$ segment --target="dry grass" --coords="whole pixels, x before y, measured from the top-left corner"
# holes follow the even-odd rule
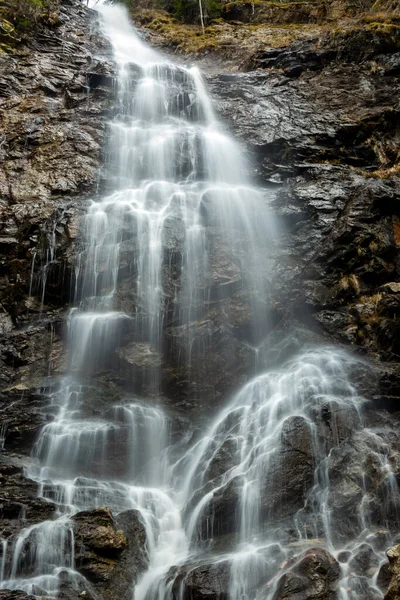
[[[133,12],[133,17],[136,23],[151,33],[152,42],[161,46],[173,48],[176,52],[189,55],[201,55],[211,51],[228,55],[230,51],[251,53],[263,48],[271,48],[284,47],[300,39],[311,39],[320,35],[321,29],[318,25],[298,24],[279,25],[269,24],[229,23],[220,18],[212,22],[205,28],[205,32],[203,36],[200,25],[183,24],[165,11],[153,9],[138,9]]]
[[[351,291],[358,295],[360,294],[360,286],[359,281],[356,275],[354,274],[350,274],[350,275],[342,277],[339,281],[339,290],[344,291],[346,292]]]
[[[364,171],[360,169],[353,169],[358,173],[366,178],[370,178],[383,179],[383,180],[388,179],[394,176],[400,177],[400,163],[388,168],[381,168],[374,171]]]
[[[395,19],[399,2],[388,0],[378,0],[371,9],[365,10],[367,3],[363,0],[359,3],[347,0],[335,4],[335,11],[330,5],[318,0],[313,2],[283,2],[256,0],[251,4],[261,8],[257,21],[240,23],[236,21],[230,22],[220,18],[210,22],[203,35],[199,24],[185,24],[175,18],[168,12],[147,4],[147,8],[138,6],[132,11],[135,22],[140,26],[149,31],[153,44],[169,48],[180,54],[199,56],[204,54],[215,53],[229,57],[242,53],[242,59],[260,50],[287,46],[302,39],[314,39],[318,45],[320,39],[330,39],[333,45],[345,46],[352,43],[362,45],[364,39],[382,40],[383,45],[387,40],[396,45],[399,34],[399,26]],[[295,16],[299,6],[309,6],[314,7],[312,14],[322,16],[315,22],[299,23]],[[263,15],[263,7],[278,8],[279,12],[288,11],[288,22],[284,21],[267,12]],[[249,0],[242,2],[232,2],[231,6],[249,4]],[[371,63],[371,70],[379,68]],[[223,13],[230,6],[226,4]]]
[[[56,23],[58,19],[58,0],[4,0],[0,2],[0,53],[12,53],[21,40],[41,23],[45,22],[50,25]]]

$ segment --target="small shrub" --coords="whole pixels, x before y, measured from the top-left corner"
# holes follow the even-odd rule
[[[10,21],[18,31],[24,31],[35,26],[41,21],[46,20],[50,22],[54,21],[56,11],[58,4],[58,0],[7,0],[1,4],[1,9],[2,15]]]

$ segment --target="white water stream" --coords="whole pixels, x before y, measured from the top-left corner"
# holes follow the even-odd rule
[[[43,428],[32,452],[36,461],[26,474],[38,482],[39,496],[57,504],[57,518],[25,528],[14,541],[3,541],[0,587],[24,590],[42,597],[57,597],[62,572],[78,590],[82,578],[75,569],[73,530],[70,517],[77,511],[107,505],[115,514],[131,507],[139,510],[146,528],[149,566],[131,593],[135,600],[163,600],[185,596],[185,577],[177,589],[169,570],[182,565],[228,565],[230,599],[275,598],[278,571],[286,560],[310,547],[310,540],[340,558],[342,574],[338,593],[340,600],[364,600],[366,588],[371,598],[383,597],[376,585],[377,568],[384,560],[384,547],[377,548],[370,522],[370,500],[367,485],[361,484],[351,540],[341,535],[340,516],[333,508],[331,462],[335,446],[347,435],[358,433],[352,447],[359,464],[372,455],[387,490],[388,503],[396,503],[397,489],[391,470],[383,433],[363,428],[363,402],[349,376],[360,364],[341,351],[331,348],[309,349],[276,369],[261,373],[241,388],[209,426],[183,449],[174,445],[171,438],[172,418],[159,402],[129,397],[94,419],[85,413],[85,399],[90,391],[84,379],[104,364],[126,335],[153,360],[147,384],[155,397],[162,388],[163,323],[165,318],[164,248],[172,223],[180,224],[177,234],[182,253],[180,283],[174,295],[178,322],[182,329],[189,363],[194,341],[190,323],[201,318],[212,284],[209,241],[204,216],[205,205],[222,240],[245,277],[245,284],[251,298],[264,295],[265,279],[260,271],[273,227],[264,206],[263,192],[250,185],[241,151],[218,122],[198,70],[176,66],[141,42],[121,7],[99,6],[104,33],[111,40],[118,69],[118,95],[115,116],[109,125],[110,176],[113,192],[89,207],[84,224],[84,245],[76,271],[76,302],[68,321],[69,371],[59,391],[50,395],[56,418]],[[306,501],[289,520],[277,521],[274,499],[279,490],[284,438],[292,426],[307,437],[313,475]],[[128,268],[134,277],[135,313],[121,309],[118,293],[121,270]],[[226,508],[237,527],[233,537],[230,524],[218,525],[214,500],[230,489],[235,501]],[[351,563],[361,545],[370,547],[375,567],[360,575]],[[253,302],[253,325],[256,330],[265,316]],[[321,425],[330,414],[330,439],[321,435]],[[224,534],[231,539],[221,550],[212,540]],[[224,452],[230,456],[223,468],[214,470]]]

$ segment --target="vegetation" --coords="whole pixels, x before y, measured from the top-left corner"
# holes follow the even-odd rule
[[[388,48],[400,48],[398,19],[399,5],[398,0],[341,0],[331,5],[323,0],[234,0],[230,2],[223,0],[118,0],[126,5],[137,23],[149,30],[154,37],[154,41],[186,54],[200,54],[216,50],[229,54],[229,48],[242,47],[253,52],[266,47],[281,47],[302,39],[326,40],[329,47],[347,48],[351,52],[368,54],[369,49],[378,45],[384,51]],[[18,42],[43,23],[50,24],[57,22],[57,7],[60,0],[0,0],[0,51],[9,52]]]
[[[263,49],[282,47],[303,40],[314,40],[318,47],[322,46],[354,56],[361,60],[372,60],[379,48],[381,53],[399,47],[399,27],[397,13],[400,9],[398,0],[339,0],[333,4],[322,0],[168,0],[117,0],[125,3],[137,24],[150,32],[153,43],[172,48],[181,53],[198,55],[210,52],[218,52],[229,60],[230,55],[234,56],[243,49],[244,65],[247,57]]]
[[[383,15],[398,17],[400,12],[398,0],[340,0],[335,3],[328,3],[324,0],[235,0],[231,2],[224,0],[120,0],[132,11],[143,9],[163,10],[180,21],[187,24],[200,24],[202,16],[205,25],[221,17],[228,17],[231,12],[233,16],[242,12],[250,16],[252,22],[267,23],[271,25],[285,22],[290,23],[306,23],[330,21],[345,17],[355,17],[363,15],[369,15],[371,21],[381,22]],[[257,14],[261,15],[257,22]]]
[[[58,5],[58,0],[3,0],[0,4],[0,52],[12,52],[14,47],[31,31],[36,28],[42,23],[53,24],[57,22],[58,15],[57,11]]]

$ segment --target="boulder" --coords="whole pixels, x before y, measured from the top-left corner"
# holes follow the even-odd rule
[[[354,554],[353,558],[349,562],[349,567],[351,571],[357,575],[371,577],[375,574],[379,566],[380,561],[378,557],[375,553],[372,548],[369,544],[364,543],[360,545],[360,546]]]
[[[229,596],[230,570],[230,565],[226,560],[212,564],[208,564],[200,566],[193,566],[187,565],[181,568],[176,572],[171,572],[170,576],[174,575],[174,581],[172,587],[172,599],[177,600],[181,598],[184,600],[212,600],[217,599],[224,600],[228,600]]]
[[[294,566],[282,575],[279,579],[272,597],[275,600],[336,600],[337,596],[338,581],[340,576],[340,568],[338,562],[325,550],[321,548],[309,549],[302,555],[298,559]]]
[[[129,510],[119,514],[115,521],[111,512],[106,506],[90,511],[84,511],[76,514],[73,518],[76,566],[79,572],[86,577],[93,587],[98,597],[105,600],[114,597],[120,600],[130,600],[133,586],[139,576],[147,568],[146,539],[145,529],[140,519],[139,511]]]
[[[387,552],[387,554],[389,561],[389,572],[391,577],[390,582],[385,595],[384,600],[397,600],[400,596],[400,545],[391,547]]]

